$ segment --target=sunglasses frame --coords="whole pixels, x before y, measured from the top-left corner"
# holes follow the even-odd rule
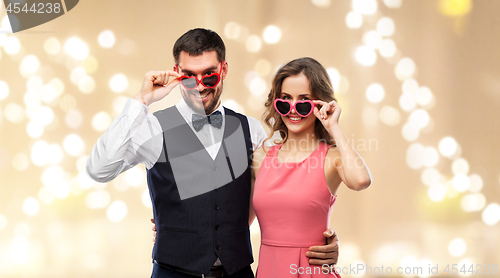
[[[291,113],[292,109],[295,109],[295,111],[298,115],[302,117],[306,117],[310,115],[313,111],[315,106],[314,102],[310,100],[299,100],[292,104],[291,101],[287,100],[282,100],[284,99],[277,98],[274,102],[274,107],[275,109],[280,115],[285,116],[286,116]],[[296,107],[297,104],[301,104],[299,103],[310,103],[311,105],[311,110],[305,115],[300,114],[297,110]],[[282,114],[278,109],[277,107],[277,103],[278,101],[285,102],[289,103],[290,107],[290,109],[286,114]]]
[[[181,84],[185,89],[189,90],[193,90],[198,87],[200,83],[205,87],[208,88],[213,88],[217,86],[220,82],[222,80],[221,76],[223,65],[223,61],[219,64],[221,64],[221,67],[219,73],[214,73],[207,75],[203,75],[200,81],[196,76],[189,76],[183,75],[180,77],[179,78]],[[213,86],[205,86],[207,85],[201,81],[205,78],[214,76],[214,75],[218,77],[218,79],[217,83]],[[189,88],[184,85],[182,81],[185,79],[195,79],[196,81],[196,86],[192,88]],[[176,66],[178,71],[180,67],[179,67],[178,63]]]

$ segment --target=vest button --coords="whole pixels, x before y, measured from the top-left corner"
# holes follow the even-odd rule
[[[214,208],[215,210],[219,210],[219,206],[217,205],[215,205]]]
[[[216,247],[216,250],[221,250],[221,248],[218,244]]]
[[[214,171],[217,171],[217,167],[215,165],[213,168]]]
[[[215,230],[219,230],[220,229],[219,225],[216,225],[215,228]]]

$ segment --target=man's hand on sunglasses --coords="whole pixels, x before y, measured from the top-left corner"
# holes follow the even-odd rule
[[[180,74],[174,71],[150,71],[145,74],[140,92],[133,98],[139,101],[148,106],[153,103],[162,99],[168,95],[174,87],[179,84],[179,80]]]

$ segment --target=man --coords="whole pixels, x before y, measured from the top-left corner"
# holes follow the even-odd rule
[[[158,231],[153,251],[154,264],[152,277],[254,277],[250,265],[253,261],[250,240],[249,224],[254,220],[249,218],[250,196],[250,168],[253,151],[260,147],[267,134],[257,120],[222,107],[220,98],[228,69],[223,41],[215,32],[204,29],[192,29],[176,40],[173,51],[175,62],[174,71],[151,71],[146,74],[140,91],[133,99],[129,99],[122,112],[104,134],[99,138],[90,155],[87,164],[89,175],[96,181],[107,182],[139,163],[144,163],[148,173],[148,185],[153,204],[154,220]],[[329,245],[312,247],[309,256],[313,264],[336,264],[338,253],[336,236],[332,229],[324,233],[328,239]],[[147,106],[166,97],[177,85],[181,85],[182,100],[176,105],[149,115]]]

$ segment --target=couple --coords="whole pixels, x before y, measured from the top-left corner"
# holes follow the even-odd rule
[[[340,182],[355,190],[365,189],[372,181],[367,165],[352,167],[359,156],[348,144],[338,125],[340,108],[334,100],[332,87],[324,68],[313,59],[305,58],[292,61],[278,71],[266,104],[266,123],[281,134],[282,141],[269,149],[261,146],[268,137],[258,121],[223,107],[220,103],[223,82],[228,72],[224,42],[215,32],[204,29],[193,29],[181,36],[176,42],[173,49],[175,64],[173,71],[151,71],[146,74],[139,94],[128,101],[122,113],[97,141],[87,162],[87,170],[95,181],[107,182],[139,163],[145,163],[157,234],[153,254],[154,263],[152,277],[255,277],[249,265],[253,262],[250,240],[249,226],[257,215],[263,233],[257,277],[298,277],[337,276],[337,274],[320,274],[321,265],[337,263],[338,251],[336,235],[328,226],[332,208]],[[164,98],[179,84],[183,100],[176,105],[148,115],[148,105]],[[307,147],[302,149],[294,143],[307,140]],[[332,138],[337,146],[332,148]]]

